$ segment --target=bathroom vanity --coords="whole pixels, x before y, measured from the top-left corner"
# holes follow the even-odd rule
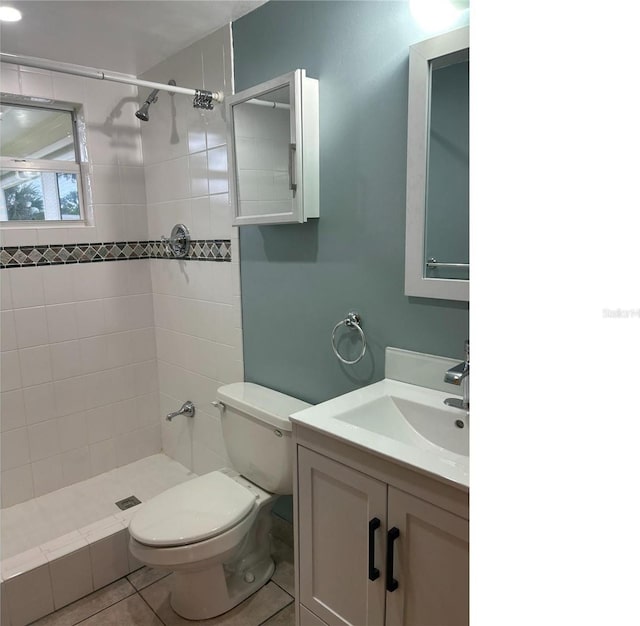
[[[443,400],[452,393],[388,379],[292,415],[295,452],[294,495],[297,623],[301,626],[376,625],[466,626],[469,619],[468,541],[469,527],[468,412],[445,406]],[[441,358],[443,371],[449,361]]]

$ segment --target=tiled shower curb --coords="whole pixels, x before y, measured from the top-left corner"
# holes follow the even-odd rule
[[[128,523],[138,509],[134,508],[106,517],[101,520],[2,561],[2,615],[0,622],[3,626],[24,626],[70,604],[143,567],[128,551],[129,540]],[[273,514],[272,536],[293,548],[293,532],[291,523]]]
[[[132,557],[128,548],[129,540],[128,523],[135,510],[129,510],[108,517],[22,553],[2,561],[2,625],[24,626],[87,595],[140,568],[142,564]]]
[[[164,242],[156,240],[148,241],[57,244],[46,245],[10,247],[6,246],[0,247],[0,269],[54,265],[154,258],[165,259],[176,259],[169,251]],[[230,262],[231,258],[231,240],[223,239],[214,240],[191,240],[187,255],[179,260]]]

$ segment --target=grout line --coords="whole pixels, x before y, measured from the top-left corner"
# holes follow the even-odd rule
[[[284,592],[292,598],[292,601],[295,601],[295,597],[290,594],[292,593],[290,593],[276,581],[272,578],[271,578],[269,582],[272,582],[277,586]]]
[[[70,612],[70,607],[86,599],[90,596],[102,592],[116,583],[127,578],[125,576],[99,588],[75,601],[68,604],[38,619],[35,623],[58,614],[59,615],[65,612]],[[132,590],[129,594],[84,617],[79,621],[75,621],[69,626],[75,626],[89,619],[120,602],[129,598],[137,592],[134,586],[127,580]]]
[[[146,600],[138,590],[137,594],[149,608],[152,612],[157,618],[164,626],[168,626],[167,625],[162,619],[160,616]]]
[[[101,610],[83,619],[79,622],[75,622],[73,626],[77,626],[98,615],[106,610],[110,609],[111,607],[128,598],[132,596],[127,596],[127,598],[124,598],[118,602],[107,607],[105,607]]]
[[[139,589],[135,587],[131,581],[129,581],[138,593],[143,590],[146,589],[151,586],[169,576],[174,572],[169,571],[165,574],[159,578],[150,583],[147,584],[142,587],[139,588]],[[132,575],[130,573],[128,576]]]
[[[74,622],[73,626],[76,626],[83,623],[110,608],[130,598],[137,593],[133,587],[133,585],[130,586],[134,589],[134,592],[109,605],[104,607],[100,610],[87,616],[80,621],[78,622]],[[108,585],[106,585],[99,589],[104,589],[110,585],[123,579],[116,579],[118,580],[114,581]]]
[[[289,603],[277,611],[265,620],[258,625],[260,626],[264,626],[268,621],[272,619],[277,615],[284,611],[286,609],[292,604],[290,603]]]

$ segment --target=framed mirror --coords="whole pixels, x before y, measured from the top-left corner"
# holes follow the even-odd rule
[[[465,27],[428,39],[410,47],[407,159],[407,201],[405,253],[405,295],[467,301],[469,297],[469,28]]]

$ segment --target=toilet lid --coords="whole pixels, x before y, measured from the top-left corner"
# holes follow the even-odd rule
[[[167,547],[185,545],[211,538],[228,530],[249,514],[255,504],[255,495],[228,476],[219,472],[213,472],[173,487],[146,502],[131,520],[128,530],[134,539],[146,545]]]

